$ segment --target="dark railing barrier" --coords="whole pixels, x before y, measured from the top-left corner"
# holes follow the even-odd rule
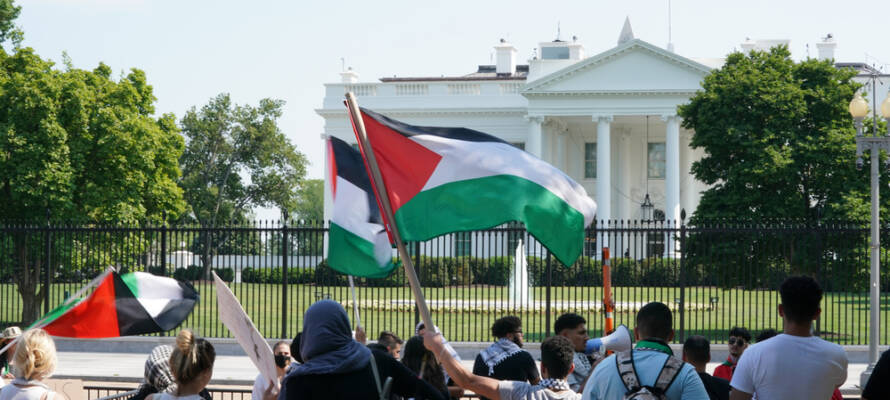
[[[857,221],[768,221],[710,221],[687,225],[670,221],[599,221],[588,229],[583,254],[576,263],[567,269],[518,224],[509,224],[488,230],[458,233],[408,245],[435,321],[451,341],[489,341],[493,320],[508,314],[522,317],[527,341],[539,341],[552,333],[552,323],[563,312],[577,312],[586,318],[591,337],[603,334],[601,249],[608,246],[611,251],[613,297],[616,303],[615,323],[633,326],[634,313],[645,303],[659,300],[674,309],[676,340],[698,333],[717,343],[725,342],[730,327],[743,325],[755,333],[768,328],[783,329],[777,310],[779,285],[786,276],[804,274],[818,278],[825,292],[817,332],[826,339],[841,344],[866,344],[869,306],[868,224]],[[232,337],[218,319],[211,270],[229,283],[259,330],[268,337],[292,336],[301,330],[303,312],[316,300],[329,298],[341,302],[351,314],[352,300],[346,276],[331,269],[324,260],[327,226],[303,221],[269,222],[213,227],[171,225],[133,226],[44,222],[36,223],[0,223],[0,328],[30,322],[60,303],[106,267],[112,266],[122,271],[145,271],[191,282],[201,294],[201,301],[184,325],[208,337]],[[384,279],[355,278],[362,321],[372,340],[380,330],[391,330],[404,337],[412,334],[419,317],[401,268]],[[882,344],[887,344],[890,272],[882,271]],[[889,252],[882,248],[880,258],[885,266]],[[881,228],[886,243],[887,228]]]

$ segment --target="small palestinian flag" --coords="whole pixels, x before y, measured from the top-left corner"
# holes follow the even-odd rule
[[[114,271],[108,271],[91,295],[84,299],[67,302],[49,313],[38,323],[52,336],[80,338],[101,338],[127,336],[168,331],[180,325],[192,311],[200,297],[191,285],[171,278],[161,277],[142,272],[136,272],[120,275]]]
[[[360,153],[344,141],[331,136],[328,140],[328,162],[329,176],[326,180],[327,189],[332,195],[334,204],[331,219],[327,260],[330,267],[345,274],[370,278],[380,278],[388,276],[396,266],[392,261],[392,246],[384,226],[373,189]]]
[[[557,168],[491,135],[464,128],[425,127],[408,125],[366,109],[361,109],[361,117],[387,191],[394,215],[394,224],[405,241],[424,241],[443,234],[488,228],[512,221],[523,221],[529,232],[566,266],[571,266],[581,253],[584,241],[584,230],[594,219],[596,206],[583,187]]]

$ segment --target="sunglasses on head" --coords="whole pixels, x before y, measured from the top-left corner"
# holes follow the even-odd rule
[[[730,345],[734,345],[738,344],[740,346],[745,345],[746,342],[745,341],[743,338],[739,338],[731,337],[728,340],[728,344]]]

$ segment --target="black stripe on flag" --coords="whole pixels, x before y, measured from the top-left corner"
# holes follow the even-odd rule
[[[116,309],[120,336],[128,336],[149,333],[161,332],[162,331],[158,325],[137,299],[129,288],[117,273],[113,273]]]
[[[370,212],[369,222],[379,224],[383,223],[367,171],[360,152],[356,150],[346,142],[331,135],[330,139],[334,155],[334,163],[337,175],[348,181],[362,190],[367,194],[368,201],[368,205]]]
[[[194,288],[191,283],[181,281],[177,281],[182,291],[183,298],[181,299],[170,301],[155,319],[157,323],[164,332],[178,327],[189,315],[199,300],[199,296],[197,292]]]
[[[437,136],[449,139],[473,142],[494,142],[508,144],[509,143],[492,135],[466,128],[458,127],[425,127],[409,125],[361,107],[361,111],[386,126],[404,136],[409,137],[417,135],[430,135]]]

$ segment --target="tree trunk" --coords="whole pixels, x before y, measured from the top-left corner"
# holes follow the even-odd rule
[[[14,262],[13,269],[15,272],[14,277],[18,292],[22,299],[23,305],[21,319],[21,324],[25,326],[29,325],[40,317],[45,288],[38,291],[38,286],[40,282],[42,260],[38,259],[31,260],[28,256],[27,235],[23,233],[13,235],[14,249]]]

